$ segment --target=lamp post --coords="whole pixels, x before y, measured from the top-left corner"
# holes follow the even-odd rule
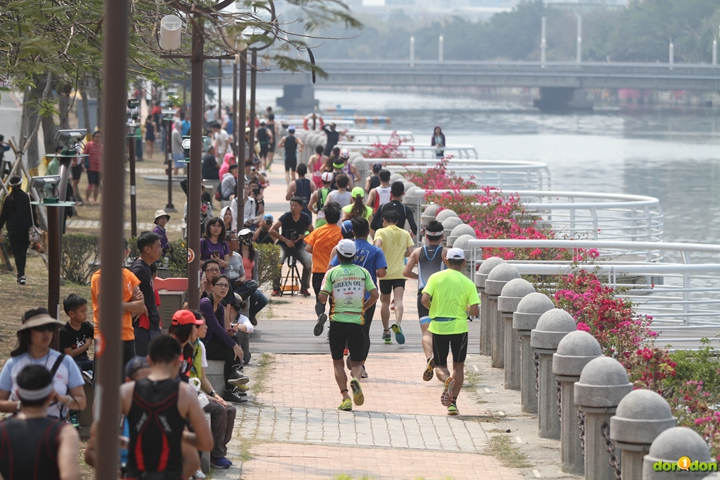
[[[173,177],[173,170],[174,164],[171,151],[171,131],[172,121],[174,117],[174,110],[164,110],[162,120],[164,125],[165,145],[165,149],[164,153],[167,165],[168,183],[168,192],[167,194],[168,198],[165,210],[167,212],[176,212],[172,199]]]
[[[245,162],[247,159],[245,153],[245,131],[246,120],[247,84],[247,51],[244,49],[240,55],[239,74],[240,85],[239,112],[239,119],[237,128],[238,134],[238,139],[237,143],[238,153],[237,157],[238,161],[238,166],[243,169],[238,174],[236,199],[237,207],[237,231],[240,231],[244,226],[244,207],[245,203],[244,196],[244,186],[245,182],[244,169]]]

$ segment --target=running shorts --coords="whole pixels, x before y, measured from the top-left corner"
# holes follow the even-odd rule
[[[297,157],[286,157],[284,163],[285,167],[285,171],[294,171],[297,167]]]
[[[83,171],[83,166],[81,165],[75,165],[71,167],[71,170],[72,180],[77,181],[81,180],[81,175]]]
[[[379,285],[380,293],[387,295],[392,293],[395,288],[405,288],[406,279],[395,279],[389,280],[379,279]]]
[[[418,318],[422,319],[424,317],[428,317],[429,315],[429,309],[428,309],[423,305],[421,301],[423,293],[420,291],[417,296],[417,306]]]
[[[462,363],[466,360],[468,341],[468,332],[458,334],[444,335],[433,334],[433,356],[436,366],[447,366],[447,358],[450,351],[452,351],[453,359],[453,363]]]
[[[362,325],[357,323],[331,322],[329,336],[329,340],[331,355],[333,360],[342,360],[344,351],[347,345],[352,361],[364,361],[367,355],[365,351],[365,333]]]

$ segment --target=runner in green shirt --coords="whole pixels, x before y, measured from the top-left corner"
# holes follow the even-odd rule
[[[467,354],[468,332],[467,316],[478,316],[480,300],[474,283],[461,272],[466,262],[463,250],[456,248],[450,248],[445,261],[448,269],[431,275],[423,290],[422,303],[428,309],[431,320],[428,330],[432,333],[435,370],[438,379],[444,382],[444,389],[441,396],[442,405],[448,407],[448,415],[459,415],[456,402],[464,381],[464,362]],[[451,349],[453,357],[453,373],[451,377],[447,366],[447,357]]]
[[[332,295],[332,303],[330,313],[331,327],[329,333],[329,341],[335,376],[343,398],[338,410],[351,411],[353,401],[358,407],[364,403],[364,397],[358,380],[362,374],[362,363],[366,357],[365,347],[364,312],[377,301],[379,295],[369,272],[363,268],[353,263],[356,252],[356,245],[352,240],[344,239],[338,243],[336,248],[340,264],[327,272],[317,300],[324,305]],[[350,354],[352,379],[350,385],[353,391],[352,402],[349,396],[347,386],[347,378],[343,363],[343,354],[346,344]],[[370,296],[365,300],[366,291]]]

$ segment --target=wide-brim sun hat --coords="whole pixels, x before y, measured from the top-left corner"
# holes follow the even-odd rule
[[[24,320],[18,331],[21,331],[38,327],[46,325],[55,325],[59,327],[63,326],[65,324],[57,320],[52,317],[47,313],[39,313],[35,315]]]
[[[167,217],[168,221],[169,221],[171,217],[170,216],[165,210],[157,210],[155,213],[154,222],[156,223],[159,218],[163,217]]]

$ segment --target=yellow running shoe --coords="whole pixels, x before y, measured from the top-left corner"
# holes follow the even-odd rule
[[[248,385],[244,384],[242,385],[237,385],[235,388],[242,392],[247,392],[250,388]]]
[[[459,415],[459,411],[457,407],[455,402],[453,402],[447,407],[447,411],[448,415],[454,416]]]
[[[338,408],[338,410],[345,411],[351,411],[352,409],[352,400],[349,398],[347,398],[343,400],[341,404]]]
[[[434,374],[434,369],[435,365],[433,356],[427,360],[426,368],[423,374],[423,380],[425,381],[429,381],[433,378]]]
[[[454,399],[453,395],[454,381],[453,377],[447,377],[444,383],[444,387],[443,391],[441,395],[441,404],[446,407],[450,406]]]
[[[360,384],[359,380],[357,378],[353,378],[350,383],[351,388],[353,392],[353,400],[356,406],[361,406],[364,402],[364,396]]]

